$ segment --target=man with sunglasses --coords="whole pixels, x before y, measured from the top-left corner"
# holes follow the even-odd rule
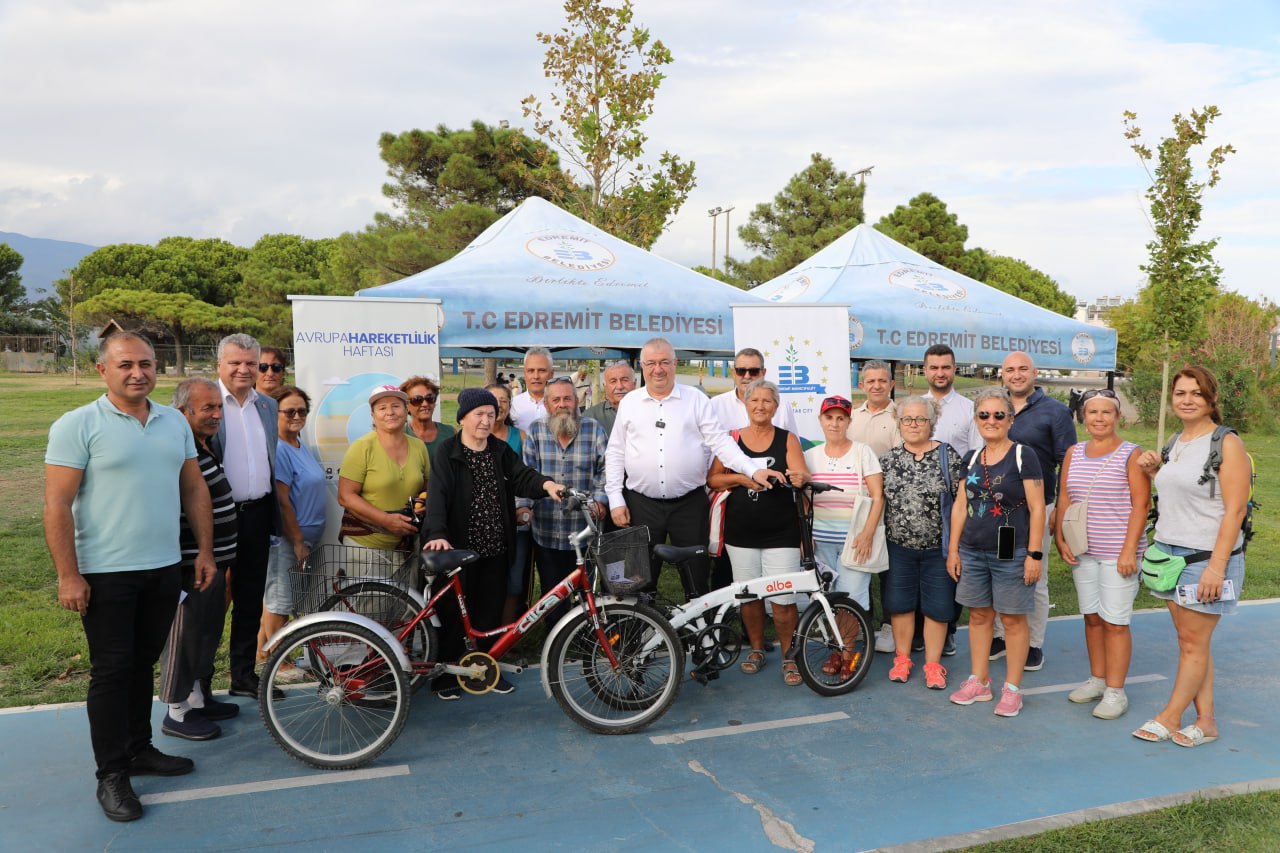
[[[1030,644],[1025,670],[1039,671],[1044,663],[1043,647],[1049,610],[1047,545],[1053,541],[1049,528],[1054,512],[1059,469],[1064,458],[1077,439],[1069,408],[1034,385],[1037,373],[1032,357],[1025,352],[1017,351],[1008,355],[1002,363],[1001,382],[1011,395],[1016,417],[1008,435],[1011,440],[1029,447],[1035,451],[1043,474],[1045,508],[1045,531],[1041,542],[1045,543],[1039,580],[1035,588],[1035,609],[1029,618]],[[1005,654],[1004,630],[997,616],[990,658],[994,661]]]
[[[750,422],[745,403],[746,388],[753,382],[767,377],[763,354],[757,349],[748,347],[738,351],[734,359],[735,388],[731,391],[718,395],[711,400],[711,406],[726,431],[745,428]],[[791,434],[799,436],[791,407],[785,404],[779,406],[771,421],[775,426],[785,429]]]
[[[275,391],[284,386],[285,382],[285,376],[289,364],[287,355],[280,349],[272,346],[263,346],[260,350],[258,368],[258,374],[255,388],[259,394],[273,397]]]

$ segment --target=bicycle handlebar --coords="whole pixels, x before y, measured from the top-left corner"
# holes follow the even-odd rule
[[[808,490],[815,494],[833,491],[844,491],[839,487],[828,483],[817,481],[811,481],[799,487],[792,485],[788,480],[784,479],[772,478],[771,482],[796,492]]]

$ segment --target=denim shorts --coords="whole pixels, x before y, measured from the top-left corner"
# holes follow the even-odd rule
[[[1243,595],[1243,585],[1245,569],[1243,552],[1230,557],[1227,564],[1226,578],[1233,581],[1237,596],[1236,600],[1189,604],[1178,604],[1183,608],[1204,613],[1224,615],[1233,614],[1237,609],[1239,597]],[[1206,559],[1193,564],[1188,564],[1179,577],[1177,585],[1198,584],[1201,576],[1210,562]],[[1181,556],[1193,553],[1200,549],[1158,543],[1160,548],[1170,555]],[[1153,596],[1166,600],[1175,600],[1175,588],[1164,592],[1150,591]]]
[[[1115,625],[1129,625],[1140,580],[1140,570],[1127,577],[1120,574],[1117,569],[1118,560],[1097,558],[1086,553],[1078,556],[1078,564],[1071,569],[1076,588],[1080,614],[1098,614],[1105,622]]]
[[[890,615],[914,613],[919,606],[929,619],[939,622],[949,622],[956,618],[956,584],[947,572],[945,556],[941,548],[918,550],[897,545],[888,541],[889,570],[881,576],[885,587],[885,606]]]
[[[1024,565],[1027,549],[1017,548],[1012,560],[998,560],[995,551],[970,550],[962,547],[960,551],[961,573],[956,592],[956,602],[968,607],[993,608],[999,614],[1019,615],[1033,613],[1035,604],[1035,585],[1024,584]]]
[[[267,611],[279,615],[293,615],[295,608],[294,596],[291,583],[290,574],[296,562],[292,545],[284,536],[272,536],[264,593],[264,605]],[[314,549],[316,542],[307,542],[308,549]]]

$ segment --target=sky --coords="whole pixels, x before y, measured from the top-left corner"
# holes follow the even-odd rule
[[[733,231],[820,151],[848,173],[871,166],[865,203],[869,223],[925,190],[941,198],[969,229],[968,246],[1025,259],[1078,298],[1136,294],[1151,233],[1144,196],[1150,180],[1123,136],[1122,113],[1132,109],[1150,145],[1171,131],[1171,116],[1214,103],[1222,112],[1208,143],[1235,145],[1218,185],[1206,192],[1201,238],[1217,238],[1223,288],[1280,302],[1280,166],[1280,3],[1270,0],[1219,2],[937,2],[840,0],[635,0],[636,19],[675,54],[647,125],[651,155],[666,150],[696,163],[697,187],[653,250],[687,266],[711,263],[712,207],[730,207]],[[520,100],[549,91],[535,34],[563,26],[563,5],[555,0],[379,0],[371,3],[334,0],[0,0],[0,230],[94,244],[155,241],[168,235],[218,237],[249,246],[265,233],[290,232],[316,238],[362,228],[389,205],[380,192],[386,171],[376,149],[380,132],[506,121],[522,127]],[[746,251],[734,232],[729,253],[741,258]],[[718,224],[718,252],[724,251],[724,217]]]

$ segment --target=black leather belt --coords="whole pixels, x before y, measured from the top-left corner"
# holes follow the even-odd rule
[[[236,507],[238,512],[243,512],[251,510],[266,504],[269,499],[270,495],[265,495],[255,499],[242,502],[237,502]]]
[[[670,498],[657,498],[648,496],[630,489],[628,491],[652,501],[663,503],[674,503],[685,500],[691,495],[701,490],[701,487],[697,487],[678,497]]]

